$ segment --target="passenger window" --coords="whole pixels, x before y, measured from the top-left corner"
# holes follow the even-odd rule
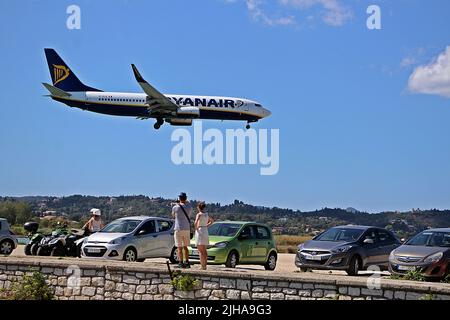
[[[145,235],[155,233],[156,228],[155,227],[155,222],[154,220],[150,220],[146,222],[138,229],[137,235]]]
[[[168,221],[160,220],[158,220],[158,232],[164,232],[170,230],[172,226],[172,223]]]
[[[270,239],[270,234],[267,228],[262,226],[257,226],[257,233],[256,238],[259,239]]]
[[[372,243],[378,242],[377,241],[377,236],[375,231],[373,230],[370,231],[369,230],[363,238],[363,242],[367,240],[372,241],[373,241]]]
[[[253,239],[257,238],[255,236],[254,228],[251,226],[246,226],[242,231],[239,237],[242,240],[246,240]]]
[[[393,242],[394,240],[392,236],[387,232],[383,230],[379,230],[378,233],[379,240],[382,242]]]

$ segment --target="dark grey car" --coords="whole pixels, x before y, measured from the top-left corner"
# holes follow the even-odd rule
[[[387,269],[390,252],[396,248],[402,243],[390,232],[384,229],[370,226],[357,226],[349,225],[334,227],[329,229],[311,240],[299,245],[296,257],[295,264],[303,271],[310,269],[344,270],[350,275],[357,275],[358,271],[366,269],[370,266],[374,265],[382,269]]]

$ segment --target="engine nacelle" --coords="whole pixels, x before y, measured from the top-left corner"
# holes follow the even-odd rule
[[[173,126],[191,126],[192,124],[192,119],[178,118],[174,118],[172,119],[167,119],[166,122],[167,122]]]
[[[189,118],[198,118],[200,115],[200,109],[197,107],[180,107],[177,111],[177,115]]]

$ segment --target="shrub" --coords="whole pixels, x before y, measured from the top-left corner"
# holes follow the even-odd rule
[[[53,300],[53,294],[50,289],[45,280],[46,280],[44,276],[39,272],[34,272],[31,274],[25,274],[22,279],[22,280],[14,282],[9,290],[5,290],[5,289],[0,292],[0,296],[4,299],[13,300]]]
[[[172,286],[173,285],[175,289],[182,291],[190,291],[194,290],[197,285],[200,284],[198,280],[189,275],[183,275],[179,273],[175,275],[171,281]]]

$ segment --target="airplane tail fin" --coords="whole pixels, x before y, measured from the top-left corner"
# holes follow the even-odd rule
[[[48,65],[52,80],[53,86],[59,89],[67,92],[88,91],[102,91],[85,85],[79,80],[75,74],[67,65],[61,58],[54,49],[48,48],[44,49]]]

